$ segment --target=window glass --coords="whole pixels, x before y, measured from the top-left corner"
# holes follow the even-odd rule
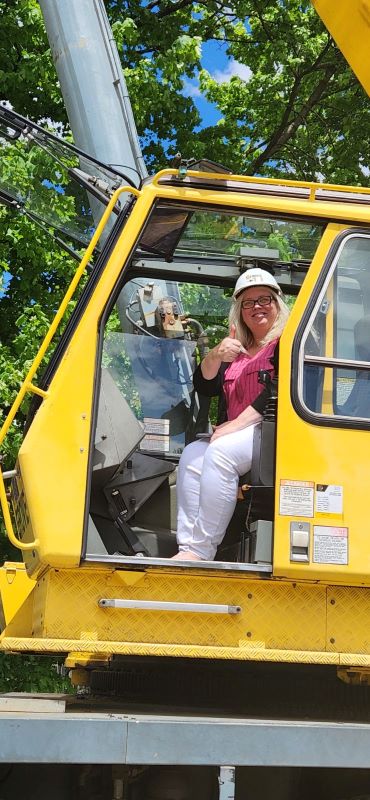
[[[301,388],[304,402],[308,409],[315,414],[370,419],[370,312],[370,237],[363,235],[352,235],[345,240],[321,295],[314,314],[303,338],[303,383]]]
[[[1,120],[1,114],[7,114],[7,110],[0,109],[0,146],[2,154],[0,161],[0,195],[6,203],[16,201],[19,210],[46,231],[53,228],[62,241],[79,249],[88,245],[115,189],[127,182],[116,168],[101,165],[87,155],[81,153],[69,143],[57,138],[49,131],[45,131],[9,111],[9,122]],[[123,196],[118,201],[110,222],[111,227],[115,221],[115,215],[123,208]]]
[[[193,389],[193,373],[198,363],[211,348],[227,335],[231,290],[222,288],[156,279],[136,278],[125,285],[107,322],[105,331],[102,364],[105,380],[113,381],[137,419],[144,424],[146,433],[139,445],[140,450],[174,455],[180,454],[186,443],[194,438],[197,432],[208,430],[210,419],[209,399],[197,397]]]
[[[312,259],[322,235],[323,224],[319,222],[301,221],[252,216],[240,212],[222,210],[218,211],[187,207],[157,203],[139,243],[139,250],[164,256],[168,259],[175,255],[207,255],[234,260],[235,256],[248,259],[252,258],[283,262],[306,262]]]

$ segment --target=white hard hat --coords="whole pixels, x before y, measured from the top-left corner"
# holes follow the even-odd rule
[[[259,268],[250,268],[239,277],[236,283],[232,298],[236,299],[239,294],[246,289],[255,286],[267,286],[274,290],[277,294],[281,295],[281,290],[274,276],[267,271]]]

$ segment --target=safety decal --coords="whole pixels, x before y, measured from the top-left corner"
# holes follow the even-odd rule
[[[140,441],[140,449],[142,450],[159,452],[164,453],[169,451],[169,419],[161,419],[145,417],[144,418],[145,437]]]
[[[341,515],[343,512],[343,486],[339,485],[332,485],[316,484],[315,511],[326,515]]]
[[[288,516],[313,517],[314,503],[314,482],[308,481],[290,480],[282,479],[280,483],[279,514]]]
[[[348,564],[348,528],[331,526],[314,526],[313,531],[313,562],[324,564]]]

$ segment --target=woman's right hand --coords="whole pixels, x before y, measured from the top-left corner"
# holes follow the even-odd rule
[[[236,337],[236,329],[234,324],[232,324],[230,330],[229,336],[224,338],[220,343],[217,348],[217,355],[221,362],[227,362],[231,363],[238,357],[241,352],[246,352],[240,341]]]

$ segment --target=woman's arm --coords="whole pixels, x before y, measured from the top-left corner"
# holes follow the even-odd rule
[[[236,337],[236,329],[234,323],[231,327],[229,336],[224,338],[217,346],[210,350],[201,363],[202,376],[207,380],[211,380],[217,375],[222,362],[231,363],[238,357],[241,352],[246,352],[241,343]]]
[[[203,378],[206,380],[211,380],[215,378],[220,368],[222,361],[218,353],[219,345],[214,348],[205,356],[200,365]]]
[[[265,408],[270,397],[270,391],[266,387],[247,408],[240,413],[238,417],[234,419],[216,427],[213,434],[211,441],[213,441],[221,436],[241,430],[244,428],[262,421]],[[278,370],[279,343],[277,342],[271,362],[277,376]]]
[[[206,379],[203,375],[201,367],[199,363],[193,375],[193,384],[194,388],[197,393],[206,397],[210,397],[219,396],[222,391],[222,382],[220,370],[213,379]]]

